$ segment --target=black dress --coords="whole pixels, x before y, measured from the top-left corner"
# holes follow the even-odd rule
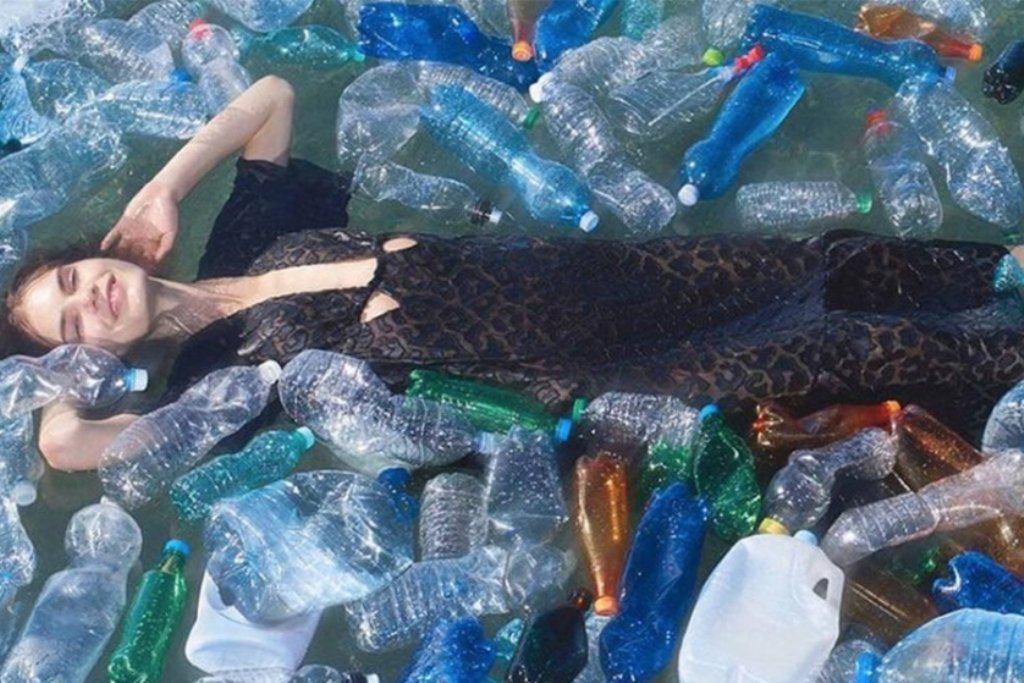
[[[388,383],[399,390],[411,369],[422,366],[521,388],[554,408],[562,408],[573,398],[614,390],[670,392],[696,404],[715,400],[725,411],[745,412],[767,398],[803,411],[838,401],[863,402],[891,399],[921,404],[960,428],[976,428],[998,397],[1024,375],[1024,318],[1017,296],[996,295],[992,287],[994,268],[1006,251],[995,245],[945,242],[915,243],[844,232],[802,241],[749,236],[672,237],[636,243],[554,238],[416,236],[416,247],[389,254],[381,249],[387,238],[346,230],[347,179],[296,159],[287,169],[265,162],[239,162],[235,189],[216,222],[198,273],[200,278],[252,275],[286,267],[374,256],[380,261],[373,282],[365,288],[298,294],[269,300],[207,327],[187,341],[171,373],[171,392],[179,391],[217,367],[275,359],[283,363],[306,348],[328,349],[367,359]],[[359,316],[374,291],[389,294],[401,307],[363,324]]]

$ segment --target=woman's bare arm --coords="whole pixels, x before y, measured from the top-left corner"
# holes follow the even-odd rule
[[[126,428],[138,419],[137,415],[121,414],[102,420],[84,420],[71,405],[56,403],[43,408],[39,434],[39,450],[50,466],[58,470],[71,471],[93,470],[97,468],[102,454],[110,443]]]

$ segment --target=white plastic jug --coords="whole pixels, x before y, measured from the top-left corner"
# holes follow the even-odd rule
[[[679,683],[803,683],[815,680],[837,640],[844,575],[817,546],[815,537],[806,531],[795,536],[761,535],[746,538],[735,545],[710,575],[699,596],[683,639],[678,662]]]

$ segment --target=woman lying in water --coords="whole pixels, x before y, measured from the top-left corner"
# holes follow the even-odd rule
[[[919,403],[962,428],[976,426],[999,396],[1024,375],[1024,320],[1016,298],[993,293],[993,273],[1005,249],[987,244],[907,242],[846,233],[799,241],[747,236],[669,237],[635,243],[497,236],[460,238],[368,234],[347,228],[348,178],[289,157],[293,96],[287,82],[269,77],[255,84],[182,149],[136,196],[101,246],[118,258],[65,258],[25,266],[7,296],[7,319],[25,349],[41,352],[60,343],[88,343],[122,354],[143,341],[171,341],[178,350],[167,393],[173,396],[216,367],[276,360],[283,363],[305,348],[329,349],[369,360],[387,382],[399,389],[411,368],[422,366],[520,388],[557,410],[574,398],[614,390],[673,393],[697,405],[714,400],[726,411],[748,411],[758,402],[773,399],[800,411],[835,402],[894,400]],[[177,205],[211,169],[241,148],[235,188],[212,228],[194,283],[155,278],[147,272],[170,252],[178,232]],[[39,447],[53,466],[70,470],[94,468],[105,446],[137,416],[124,414],[92,421],[59,404],[43,411]]]

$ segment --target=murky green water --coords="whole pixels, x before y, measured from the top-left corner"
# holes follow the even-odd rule
[[[885,103],[890,94],[884,86],[866,81],[807,75],[808,91],[780,132],[744,166],[741,182],[775,179],[841,179],[855,189],[871,187],[858,146],[866,110]],[[126,202],[177,148],[176,144],[137,140],[129,163],[104,187],[34,230],[36,244],[56,244],[99,239],[117,218]],[[64,566],[63,533],[70,516],[83,506],[98,500],[101,490],[95,475],[48,472],[42,483],[39,501],[22,515],[40,556],[36,582],[20,595],[32,600],[46,577]],[[292,81],[299,93],[293,154],[333,168],[334,124],[338,96],[356,74],[355,70],[329,74],[285,70],[278,72]],[[222,165],[185,201],[181,211],[182,235],[168,269],[180,278],[192,278],[207,232],[229,192],[234,171],[229,164]],[[1021,102],[1002,107],[980,96],[981,71],[1024,26],[1019,8],[996,13],[996,29],[980,67],[959,63],[958,86],[990,117],[1020,167],[1024,158],[1020,126]],[[408,659],[408,651],[368,657],[352,647],[338,610],[328,611],[307,661],[383,674],[384,680],[391,680]],[[156,507],[137,514],[145,536],[141,568],[149,568],[157,562],[161,546],[170,534],[180,534],[198,549],[201,540],[195,531],[176,529],[166,508]],[[678,234],[728,231],[735,221],[731,195],[680,215],[670,229]],[[702,134],[706,121],[684,136],[655,148],[635,150],[642,166],[673,190],[675,170],[684,149]],[[353,201],[351,227],[370,230],[434,229],[404,210]],[[973,219],[946,201],[946,220],[940,237],[986,240],[998,240],[998,231]],[[176,683],[193,680],[200,675],[183,657],[183,644],[195,612],[194,596],[169,659],[164,680]],[[803,7],[829,13],[852,24],[856,3],[829,0],[803,3]],[[339,22],[342,13],[333,0],[319,0],[306,21]],[[887,232],[881,213],[877,211],[848,223],[849,227]],[[525,222],[507,222],[501,230],[544,234],[554,229]],[[202,566],[201,553],[196,553],[187,570],[191,588],[197,593]],[[556,155],[541,126],[532,134],[537,144],[550,155]],[[618,237],[623,232],[607,219],[595,236]],[[104,681],[106,657],[90,678],[91,682]],[[321,452],[307,467],[330,465],[329,457]],[[522,219],[523,209],[511,203],[508,214]],[[256,76],[269,70],[258,65],[251,65]],[[136,585],[140,569],[132,575],[131,588]]]

